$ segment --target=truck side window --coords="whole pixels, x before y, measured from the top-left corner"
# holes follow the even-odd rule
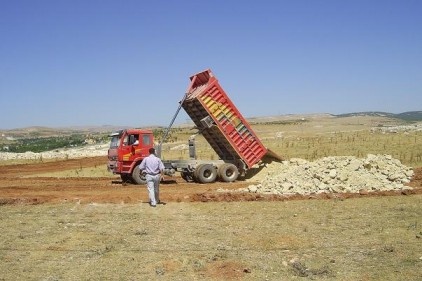
[[[143,135],[143,144],[146,145],[150,145],[151,143],[150,135]]]
[[[134,135],[134,140],[133,145],[138,145],[139,143],[139,135]]]
[[[133,135],[129,135],[129,145],[138,145],[139,143],[139,135],[135,134],[131,134]]]

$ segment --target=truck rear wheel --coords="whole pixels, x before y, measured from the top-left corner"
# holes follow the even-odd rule
[[[145,175],[141,174],[141,172],[139,168],[139,165],[136,165],[132,172],[132,179],[135,184],[145,184],[146,182],[146,180]]]
[[[238,178],[239,174],[239,172],[237,168],[234,164],[228,163],[226,163],[219,166],[218,171],[219,178],[224,182],[233,182]]]
[[[211,183],[215,181],[217,177],[217,171],[213,165],[211,164],[200,164],[195,171],[195,179],[201,183]]]
[[[193,178],[195,182],[200,182],[199,178],[198,177],[198,173],[202,166],[206,164],[199,164],[199,166],[198,164],[193,172]]]

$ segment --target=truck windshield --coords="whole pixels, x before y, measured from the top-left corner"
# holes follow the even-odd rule
[[[110,148],[117,148],[119,145],[119,141],[120,139],[118,135],[114,136],[112,136],[110,144]]]

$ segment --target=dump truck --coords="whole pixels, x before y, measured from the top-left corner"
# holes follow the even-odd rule
[[[240,177],[244,177],[251,168],[266,158],[281,160],[279,156],[264,146],[247,121],[233,103],[221,86],[211,70],[207,70],[191,75],[189,85],[183,98],[179,103],[179,107],[168,128],[168,133],[180,109],[182,107],[192,120],[195,126],[218,156],[219,160],[196,159],[194,139],[188,139],[189,151],[189,159],[181,160],[163,160],[165,168],[164,174],[172,175],[179,171],[182,178],[187,181],[203,183],[209,183],[219,180],[225,182],[234,182]],[[132,181],[138,184],[144,183],[145,179],[139,170],[139,165],[143,158],[147,156],[149,148],[154,146],[154,137],[151,130],[130,129],[118,131],[111,135],[111,141],[108,153],[108,169],[115,174],[120,174],[123,181]],[[157,149],[160,154],[162,142]]]

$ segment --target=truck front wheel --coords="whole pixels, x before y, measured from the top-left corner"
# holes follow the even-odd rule
[[[123,183],[133,182],[132,181],[132,179],[130,174],[120,174],[121,179]]]
[[[139,165],[136,165],[132,172],[132,179],[135,184],[145,184],[146,182],[146,180],[145,175],[141,174],[141,172],[139,168]]]
[[[194,178],[193,173],[184,171],[182,173],[181,171],[181,176],[186,182],[190,182],[194,181]]]

